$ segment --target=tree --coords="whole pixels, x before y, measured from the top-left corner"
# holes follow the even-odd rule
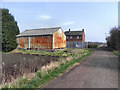
[[[10,51],[16,48],[17,47],[16,36],[18,33],[19,35],[19,27],[18,29],[17,23],[12,15],[10,14],[8,9],[2,9],[2,50],[6,52]]]
[[[110,35],[111,45],[113,49],[117,49],[118,38],[118,34],[117,31],[118,33],[118,28],[114,27],[116,28],[112,28],[111,32],[110,30]]]
[[[108,37],[107,38],[107,42],[108,46],[109,46],[114,49],[120,50],[120,31],[118,26],[118,28],[114,27],[115,28],[112,28],[110,32],[110,36]]]

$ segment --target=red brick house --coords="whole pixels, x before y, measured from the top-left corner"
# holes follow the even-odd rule
[[[66,38],[66,47],[69,48],[83,48],[87,46],[87,43],[85,41],[85,33],[83,28],[82,31],[72,31],[69,29],[70,30],[65,32]]]

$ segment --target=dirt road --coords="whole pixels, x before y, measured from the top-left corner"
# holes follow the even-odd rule
[[[102,49],[95,49],[93,54],[85,59],[85,60],[80,63],[81,64],[77,66],[73,69],[67,73],[60,77],[59,77],[51,82],[44,87],[47,88],[118,88],[118,57],[113,54],[113,53],[109,51],[104,49],[105,48],[100,48]]]

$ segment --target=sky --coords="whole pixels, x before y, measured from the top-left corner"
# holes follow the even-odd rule
[[[116,2],[3,2],[2,4],[2,8],[6,8],[10,10],[9,11],[14,17],[17,22],[19,28],[21,33],[27,29],[32,29],[48,27],[61,27],[63,31],[67,31],[67,30],[71,29],[71,31],[75,31],[83,29],[85,30],[85,33],[86,41],[100,42],[104,42],[106,41],[105,39],[106,35],[108,35],[109,32],[112,27],[117,27],[118,25],[118,3]],[[105,35],[106,32],[107,34]]]

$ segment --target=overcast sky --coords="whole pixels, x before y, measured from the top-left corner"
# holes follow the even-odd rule
[[[69,28],[74,31],[74,30],[78,30],[85,29],[86,41],[94,41],[105,42],[105,33],[108,33],[111,28],[113,27],[117,27],[118,23],[118,3],[116,2],[4,2],[3,4],[2,2],[2,7],[5,8],[9,9],[10,13],[14,16],[16,21],[17,21],[20,31],[21,32],[22,32],[27,29],[33,29],[47,27],[58,27],[56,26],[62,27],[62,30],[65,31],[69,29]]]

